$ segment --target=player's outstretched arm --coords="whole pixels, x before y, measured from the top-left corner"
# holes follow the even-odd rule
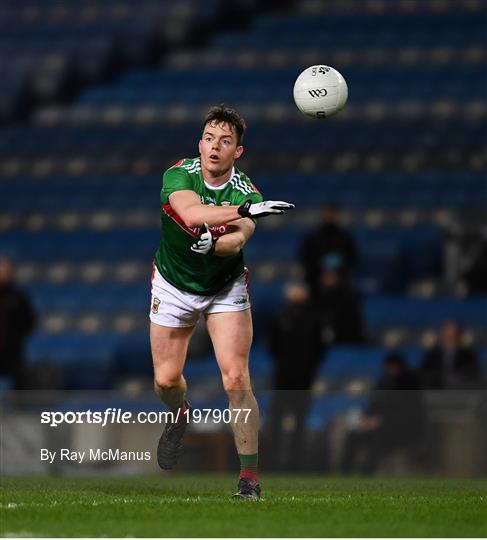
[[[258,203],[253,203],[249,200],[240,206],[217,206],[203,205],[200,200],[199,196],[194,192],[190,190],[180,190],[170,194],[169,199],[172,208],[183,220],[188,227],[200,227],[204,222],[211,226],[216,226],[234,221],[243,217],[258,218],[264,217],[270,215],[277,215],[282,214],[287,210],[294,208],[293,204],[280,201],[266,201]]]

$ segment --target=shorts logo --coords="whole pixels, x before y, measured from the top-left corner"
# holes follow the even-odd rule
[[[234,301],[233,304],[237,305],[241,305],[246,303],[247,302],[247,298],[243,297],[245,298],[241,298]]]
[[[151,310],[154,314],[158,313],[159,307],[161,300],[156,297],[154,297],[153,300]]]

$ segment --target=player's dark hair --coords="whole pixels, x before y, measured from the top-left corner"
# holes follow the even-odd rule
[[[244,135],[246,128],[245,120],[233,109],[223,105],[219,105],[211,108],[207,114],[203,124],[203,131],[207,124],[214,124],[219,125],[224,123],[228,124],[237,136],[237,146],[241,145],[243,140]]]

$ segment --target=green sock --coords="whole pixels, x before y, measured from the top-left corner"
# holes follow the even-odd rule
[[[258,481],[258,453],[253,454],[238,454],[240,462],[240,478],[249,478],[255,481]]]

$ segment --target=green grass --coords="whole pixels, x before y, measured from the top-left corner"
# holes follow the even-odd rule
[[[314,477],[263,477],[264,500],[254,502],[229,499],[236,480],[233,476],[185,476],[162,474],[158,476],[129,478],[77,478],[3,477],[0,498],[0,533],[4,536],[89,536],[214,537],[257,537],[404,536],[459,536],[481,537],[487,534],[487,480],[389,479],[371,479]]]

